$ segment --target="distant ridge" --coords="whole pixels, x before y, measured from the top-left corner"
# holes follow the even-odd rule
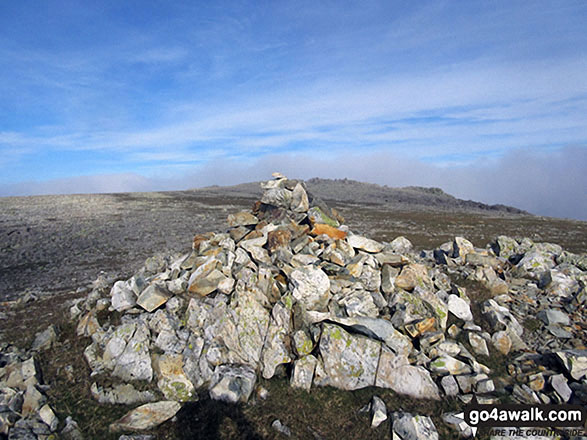
[[[351,203],[371,204],[391,206],[399,210],[422,210],[472,212],[484,212],[490,214],[523,215],[532,215],[527,212],[517,208],[500,204],[490,205],[475,201],[459,199],[445,192],[440,188],[432,187],[409,186],[405,187],[390,187],[348,179],[327,179],[315,177],[305,181],[307,189],[310,193],[324,200]],[[220,195],[259,198],[263,192],[259,182],[250,182],[231,186],[220,186],[216,185],[195,189],[193,191],[204,191]]]

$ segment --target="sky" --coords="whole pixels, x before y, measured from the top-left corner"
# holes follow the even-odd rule
[[[583,0],[533,1],[286,1],[141,1],[4,0],[0,4],[0,196],[60,193],[171,190],[267,179],[274,170],[295,178],[328,177],[353,179],[392,186],[418,185],[440,187],[457,197],[516,206],[536,214],[587,220],[587,2]]]

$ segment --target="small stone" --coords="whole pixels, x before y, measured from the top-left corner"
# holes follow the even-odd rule
[[[83,435],[76,421],[75,421],[70,416],[66,417],[65,426],[62,430],[61,433],[62,438],[68,440],[83,440]]]
[[[45,403],[46,399],[37,389],[34,385],[28,385],[25,393],[21,411],[23,416],[26,417],[33,414],[38,412],[43,404]]]
[[[47,403],[39,410],[39,416],[44,423],[48,426],[51,432],[55,432],[58,426],[59,421],[52,409]]]
[[[570,321],[567,314],[559,310],[551,309],[543,310],[538,313],[537,318],[543,321],[547,325],[556,324],[560,324],[566,326],[570,325]]]
[[[562,362],[566,369],[573,378],[578,381],[587,375],[587,350],[565,350],[556,353],[559,358]]]
[[[153,429],[174,416],[178,412],[181,407],[180,403],[173,401],[158,401],[160,402],[149,403],[132,410],[116,422],[112,423],[109,428],[111,432],[128,431],[137,431]]]
[[[258,218],[249,212],[245,211],[242,211],[237,213],[229,215],[227,220],[230,227],[247,226],[252,226],[258,224],[259,221]]]
[[[279,249],[286,248],[289,244],[291,240],[292,236],[290,231],[286,229],[276,229],[276,230],[269,232],[267,236],[267,247],[270,252],[273,253]]]
[[[100,325],[93,311],[90,311],[80,319],[79,323],[77,327],[77,335],[80,336],[85,336],[85,337],[93,335],[100,327]]]
[[[112,387],[101,387],[94,383],[90,387],[92,397],[102,404],[118,404],[131,405],[151,402],[157,400],[155,394],[150,391],[139,391],[134,388],[132,384],[118,384]]]
[[[290,428],[283,424],[282,423],[279,419],[277,419],[272,422],[271,427],[278,432],[288,437],[292,436],[291,435],[291,431]]]
[[[380,425],[387,420],[387,409],[385,404],[383,400],[377,396],[373,396],[370,406],[372,417],[371,428],[376,428]]]
[[[466,255],[470,253],[474,253],[475,251],[473,244],[468,240],[462,237],[456,237],[453,242],[453,258],[456,258],[460,257],[464,259]]]
[[[461,436],[466,438],[473,437],[473,432],[470,426],[465,422],[463,418],[464,414],[446,413],[442,415],[442,420],[447,424],[457,431]]]
[[[199,278],[195,280],[190,284],[188,288],[189,292],[197,294],[203,296],[205,296],[215,291],[219,288],[220,284],[224,282],[228,279],[219,269],[214,269],[206,275]]]
[[[450,356],[446,355],[443,355],[431,362],[429,368],[434,372],[441,374],[446,374],[457,375],[466,374],[471,372],[471,368],[466,364]]]
[[[400,254],[409,254],[413,249],[413,245],[408,239],[403,236],[397,236],[389,245],[393,252]]]
[[[383,388],[389,388],[399,394],[407,395],[416,398],[422,398],[438,400],[440,399],[438,388],[432,379],[429,372],[425,368],[408,364],[407,357],[393,354],[390,350],[382,349],[376,377],[375,386]]]
[[[457,295],[451,294],[448,298],[448,310],[454,315],[458,318],[464,321],[473,321],[473,316],[471,312],[469,304],[463,299]]]
[[[530,376],[529,375],[529,380],[528,384],[529,386],[532,390],[537,392],[543,390],[543,389],[545,385],[545,380],[543,374],[539,373],[537,373]]]
[[[135,306],[137,298],[135,294],[125,281],[117,281],[113,286],[110,293],[111,297],[111,302],[113,309],[119,312],[125,311]]]
[[[490,379],[486,379],[478,382],[476,384],[475,389],[476,387],[476,392],[481,394],[488,393],[495,391],[495,387],[494,382]]]
[[[32,350],[37,351],[41,351],[46,350],[52,347],[57,340],[57,330],[54,325],[50,325],[47,329],[43,331],[36,334],[35,339],[32,345]]]
[[[295,212],[302,213],[307,212],[309,208],[309,204],[308,197],[306,191],[301,183],[297,183],[293,190],[291,200],[290,209]]]
[[[454,376],[449,375],[447,376],[442,377],[441,382],[441,386],[443,387],[444,391],[447,396],[454,396],[458,395],[459,390],[457,382]]]

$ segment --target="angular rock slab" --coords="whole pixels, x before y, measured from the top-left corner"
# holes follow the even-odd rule
[[[231,403],[246,402],[249,398],[253,391],[256,380],[256,376],[255,372],[251,367],[242,365],[218,365],[214,372],[209,390],[210,397],[215,400],[219,400]]]
[[[307,355],[295,361],[290,381],[290,385],[295,388],[300,388],[310,392],[315,370],[317,363],[317,359],[312,355]]]
[[[322,335],[320,339],[319,348],[321,359],[316,368],[314,384],[324,386],[328,385],[347,390],[352,390],[374,385],[381,348],[381,343],[366,337],[352,335],[337,325],[329,324],[324,324]]]
[[[587,350],[565,350],[556,353],[571,376],[576,380],[580,380],[587,375]]]
[[[141,293],[136,302],[140,306],[144,309],[149,312],[153,312],[157,308],[166,303],[172,296],[167,290],[156,284],[151,284]]]
[[[359,249],[371,253],[376,253],[380,252],[384,249],[384,245],[376,241],[362,236],[356,235],[351,235],[347,237],[347,241],[349,245],[356,249]]]
[[[111,432],[148,430],[154,428],[173,417],[178,412],[181,407],[180,403],[173,401],[158,401],[160,402],[149,403],[132,410],[116,422],[112,423],[109,428]]]

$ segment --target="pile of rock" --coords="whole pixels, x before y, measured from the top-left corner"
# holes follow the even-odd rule
[[[61,431],[62,438],[57,436],[59,421],[52,408],[47,402],[46,393],[50,387],[44,384],[41,371],[35,355],[40,351],[50,348],[57,340],[57,334],[55,326],[51,326],[46,330],[39,333],[35,339],[30,350],[23,350],[3,344],[0,348],[0,439],[4,436],[10,440],[33,439],[47,440],[61,438],[74,440],[81,437],[81,432],[75,421],[67,417]]]
[[[479,403],[498,402],[500,393],[510,391],[519,402],[587,402],[587,357],[584,321],[587,257],[564,252],[559,246],[499,236],[492,245],[480,250],[460,236],[434,250],[416,253],[408,239],[401,237],[385,244],[351,232],[337,212],[306,192],[304,184],[277,174],[265,185],[263,197],[250,211],[230,214],[226,232],[196,235],[191,253],[175,258],[153,258],[129,280],[116,282],[106,296],[98,289],[72,307],[71,315],[79,320],[78,335],[92,338],[84,354],[95,378],[104,373],[119,380],[118,386],[109,387],[94,383],[90,391],[97,400],[106,403],[144,404],[110,426],[112,430],[136,431],[151,428],[175,415],[183,402],[197,399],[199,390],[206,390],[213,399],[245,403],[254,391],[258,375],[268,379],[276,375],[288,376],[292,387],[331,386],[346,390],[375,386],[416,398],[438,400],[451,395],[466,403],[475,397]],[[395,412],[391,418],[395,439],[435,438],[436,430],[430,418]],[[511,356],[507,377],[497,377],[488,366],[492,352]],[[490,296],[477,305],[475,296],[457,280],[469,280]],[[472,432],[447,413],[445,421],[466,436]],[[138,391],[133,384],[137,381],[155,382],[158,391]],[[378,421],[386,411],[382,401],[371,405]],[[527,316],[535,316],[532,335],[525,328]],[[111,313],[99,323],[98,312],[107,310]]]

